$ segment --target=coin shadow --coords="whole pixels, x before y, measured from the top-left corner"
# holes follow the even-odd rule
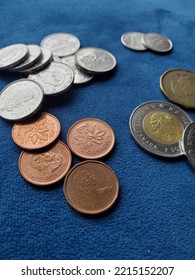
[[[5,82],[6,84],[10,84],[12,82],[20,79],[24,77],[20,76],[22,75],[16,72],[13,72],[4,70],[0,72],[1,76],[1,77],[4,83]]]
[[[112,78],[112,79],[116,76],[118,71],[118,67],[115,67],[115,68],[108,72],[102,73],[104,74],[99,74],[95,75],[93,79],[92,78],[93,82],[97,83],[101,83],[106,81]]]

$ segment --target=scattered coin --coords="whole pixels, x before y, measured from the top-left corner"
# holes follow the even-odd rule
[[[114,56],[109,52],[105,50],[98,48],[83,48],[79,50],[78,50],[76,54],[75,55],[76,66],[81,70],[82,70],[91,74],[99,74],[104,73],[110,71],[114,69],[116,65],[116,60]]]
[[[121,41],[124,46],[130,49],[138,51],[143,51],[147,49],[147,48],[143,43],[143,39],[144,33],[136,32],[128,32],[124,34],[123,34],[121,38]]]
[[[61,141],[57,141],[57,143],[49,149],[43,152],[33,152],[33,153],[25,151],[22,152],[19,158],[19,169],[22,176],[29,182],[33,184],[41,186],[45,186],[53,184],[57,182],[63,178],[69,170],[71,166],[72,158],[71,153],[67,146]]]
[[[153,33],[148,33],[143,36],[143,44],[148,48],[154,51],[159,52],[163,52],[161,53],[167,52],[171,50],[173,46],[172,42],[167,38],[166,37],[159,34]]]
[[[51,62],[49,66],[45,69],[37,73],[29,75],[28,78],[35,81],[41,85],[44,91],[45,96],[46,95],[56,95],[64,92],[70,88],[73,83],[74,78],[74,74],[72,69],[69,66],[62,63],[55,62]]]
[[[27,46],[23,44],[14,44],[0,49],[0,70],[2,70],[10,68],[15,66],[19,64],[27,58],[29,54],[29,51]]]
[[[98,161],[89,160],[80,163],[74,166],[68,173],[65,179],[64,184],[64,192],[67,202],[76,210],[82,213],[87,214],[98,214],[103,212],[107,210],[112,207],[118,196],[119,192],[119,183],[117,178],[115,174],[112,169],[102,162]]]
[[[51,50],[54,56],[57,56],[62,57],[71,55],[75,53],[80,47],[80,43],[79,39],[75,36],[71,34],[67,33],[57,33],[46,36],[41,42],[41,46],[47,48]]]
[[[78,156],[87,159],[95,159],[100,158],[106,155],[113,149],[115,142],[115,137],[114,133],[112,129],[108,124],[103,121],[99,119],[93,118],[87,118],[78,121],[72,125],[68,131],[67,136],[67,143],[72,152]]]
[[[184,152],[185,156],[186,155],[189,162],[194,169],[195,167],[195,122],[192,122],[192,123],[188,125],[184,131],[182,143]]]
[[[43,89],[35,82],[28,79],[21,79],[11,83],[2,90],[0,94],[0,116],[5,119],[15,121],[19,121],[24,120],[30,117],[36,113],[39,109],[42,103],[44,94],[43,93]]]
[[[140,105],[131,113],[129,124],[132,135],[139,145],[147,151],[153,154],[165,157],[177,157],[183,154],[180,144],[182,136],[184,130],[192,121],[188,115],[181,109],[175,105],[167,102],[156,101],[152,101]]]
[[[171,69],[171,70],[164,72],[160,78],[160,87],[162,91],[169,100],[184,107],[189,108],[195,108],[195,73],[192,72],[187,70],[177,69]]]
[[[72,69],[74,73],[74,82],[72,83],[76,84],[80,84],[85,83],[91,80],[94,76],[89,74],[85,73],[77,68],[75,64],[75,56],[73,55],[69,56],[68,56],[61,59],[62,62],[70,66]]]
[[[33,120],[30,121],[25,123],[19,123],[14,125],[12,129],[12,137],[14,142],[20,147],[25,149],[32,150],[42,148],[47,146],[54,142],[58,137],[60,133],[61,129],[61,125],[59,121],[56,117],[49,113],[41,113],[40,115]]]

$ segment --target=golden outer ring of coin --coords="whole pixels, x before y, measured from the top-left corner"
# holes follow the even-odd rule
[[[106,211],[112,207],[116,201],[119,195],[119,182],[117,176],[116,176],[114,171],[107,165],[104,163],[100,161],[92,160],[87,160],[77,164],[70,169],[66,176],[64,181],[64,185],[63,190],[64,188],[64,194],[68,203],[70,204],[70,206],[80,213],[94,215],[99,214]],[[74,170],[78,167],[86,163],[96,163],[102,165],[108,169],[109,169],[115,178],[116,186],[116,192],[113,200],[105,207],[99,210],[94,211],[90,211],[84,210],[79,207],[75,204],[70,201],[68,196],[67,189],[66,187],[69,179],[69,177]]]
[[[26,175],[23,171],[21,167],[21,163],[23,155],[27,151],[22,151],[19,157],[18,164],[19,169],[21,174],[25,180],[34,185],[41,186],[48,186],[58,182],[59,181],[63,178],[65,177],[71,166],[72,162],[72,156],[71,152],[66,144],[65,145],[62,141],[58,140],[58,141],[55,145],[58,143],[62,144],[66,149],[68,154],[69,162],[65,171],[56,179],[46,183],[47,182],[39,182],[32,180],[27,176]]]
[[[49,113],[45,112],[44,112],[40,114],[39,117],[34,120],[36,121],[40,117],[45,114],[51,116],[54,120],[55,118],[55,123],[57,126],[57,132],[55,138],[50,142],[45,145],[42,145],[38,147],[37,146],[33,147],[27,147],[27,145],[20,144],[22,143],[16,139],[18,138],[15,135],[15,130],[16,130],[18,125],[20,125],[20,124],[20,123],[15,124],[12,129],[12,138],[15,143],[16,144],[20,147],[22,148],[30,151],[31,150],[35,150],[43,148],[48,146],[52,144],[58,137],[61,131],[61,125],[58,119],[53,115]],[[21,124],[21,125],[23,125],[31,123],[32,121],[28,120],[30,121],[22,123]]]
[[[95,118],[86,118],[75,122],[69,129],[67,133],[67,137],[66,138],[67,144],[71,151],[76,155],[82,158],[87,159],[96,159],[101,158],[108,154],[113,148],[115,143],[115,135],[113,129],[110,127],[111,126],[102,120]],[[109,130],[111,134],[112,138],[112,143],[109,149],[105,151],[105,152],[95,156],[86,156],[81,153],[80,153],[71,146],[70,135],[71,131],[76,124],[81,123],[85,121],[96,121],[104,124]]]

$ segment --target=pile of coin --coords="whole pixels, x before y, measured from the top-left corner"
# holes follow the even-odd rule
[[[173,45],[171,41],[171,40],[164,36],[156,33],[146,33],[146,34],[139,32],[127,32],[122,35],[121,40],[122,44],[129,49],[137,51],[144,51],[148,49],[153,51],[155,52],[164,53],[168,52],[172,49]]]

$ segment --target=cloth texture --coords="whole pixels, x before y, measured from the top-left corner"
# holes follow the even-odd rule
[[[65,259],[69,260],[94,259],[102,260],[119,259],[153,259],[175,259],[190,260],[195,258],[195,174],[184,156],[176,159],[159,158],[147,153],[136,144],[129,130],[129,117],[133,110],[142,103],[154,100],[168,101],[160,90],[159,81],[161,75],[166,71],[173,68],[179,68],[195,71],[194,43],[195,39],[195,2],[191,0],[158,0],[130,1],[98,0],[64,0],[10,1],[0,0],[1,14],[1,36],[0,47],[18,43],[40,45],[41,40],[49,34],[62,32],[74,34],[80,39],[81,47],[97,47],[109,51],[116,57],[117,67],[113,73],[97,76],[86,85],[75,85],[64,94],[54,98],[45,98],[41,111],[51,113],[58,118],[62,126],[60,138],[66,144],[66,135],[69,128],[74,122],[84,118],[98,118],[104,120],[113,128],[116,138],[116,143],[112,152],[101,160],[112,168],[117,175],[120,185],[119,199],[112,209],[100,215],[90,216],[78,213],[68,205],[63,192],[63,180],[51,187],[36,187],[26,182],[20,174],[18,167],[18,160],[21,150],[12,140],[11,133],[13,123],[0,119],[0,233],[0,259]],[[158,33],[170,38],[173,43],[173,49],[171,53],[161,54],[150,51],[138,52],[127,49],[121,43],[121,35],[129,31]],[[1,71],[0,76],[0,90],[13,81],[19,79],[22,75]],[[185,109],[191,118],[195,121],[195,111]],[[83,160],[73,155],[73,165]]]

